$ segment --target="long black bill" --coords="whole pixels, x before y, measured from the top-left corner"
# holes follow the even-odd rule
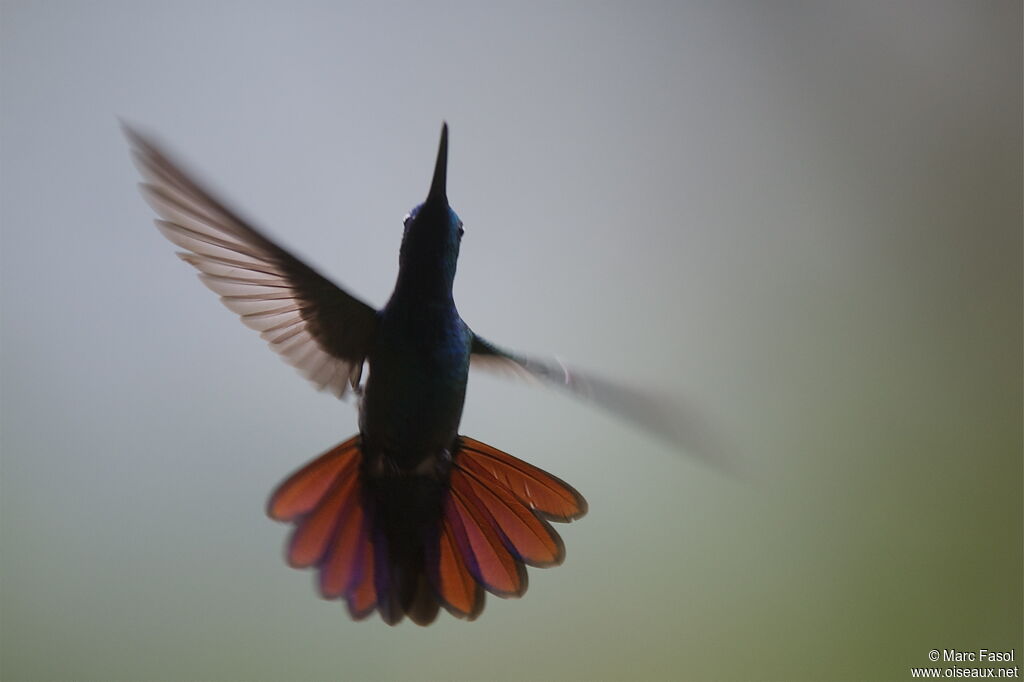
[[[447,123],[443,123],[438,153],[432,182],[427,199],[429,201],[442,201],[447,202],[446,193],[447,154],[448,144],[448,130]]]

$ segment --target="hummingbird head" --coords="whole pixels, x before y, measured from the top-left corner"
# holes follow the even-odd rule
[[[426,200],[411,211],[405,218],[403,239],[400,254],[400,278],[404,275],[412,277],[422,286],[428,286],[434,283],[446,285],[449,292],[454,278],[460,243],[463,233],[462,222],[449,205],[446,193],[448,130],[447,123],[443,124],[433,178]]]

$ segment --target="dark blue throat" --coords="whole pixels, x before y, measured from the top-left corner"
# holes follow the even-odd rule
[[[461,222],[445,200],[429,200],[414,209],[406,220],[404,234],[400,252],[400,264],[398,278],[392,298],[414,303],[450,303],[452,299],[452,290],[456,269],[462,231]]]

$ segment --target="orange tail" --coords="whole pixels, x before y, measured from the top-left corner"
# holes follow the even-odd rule
[[[547,521],[569,521],[583,516],[588,508],[582,496],[568,484],[538,468],[473,439],[460,436],[446,481],[423,481],[425,488],[403,475],[395,488],[366,479],[359,435],[355,436],[314,460],[288,478],[272,495],[267,510],[272,518],[297,524],[287,549],[287,562],[295,568],[318,567],[320,592],[326,599],[344,598],[353,619],[361,619],[378,609],[386,622],[396,624],[406,615],[423,626],[433,621],[440,605],[459,618],[475,619],[484,607],[484,589],[500,597],[522,596],[527,587],[525,565],[545,567],[562,563],[565,545]],[[403,490],[402,500],[381,490]],[[412,513],[420,517],[411,523],[402,519]]]

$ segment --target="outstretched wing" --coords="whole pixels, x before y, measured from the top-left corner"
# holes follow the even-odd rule
[[[517,375],[524,378],[537,380],[562,389],[579,398],[589,401],[659,437],[674,447],[719,469],[737,475],[737,464],[709,428],[707,419],[698,414],[694,408],[681,404],[678,399],[630,387],[572,369],[557,359],[540,359],[521,355],[507,351],[474,334],[472,346],[471,366],[493,372]]]
[[[222,302],[248,326],[259,331],[270,346],[318,387],[342,398],[349,386],[356,387],[376,327],[377,311],[342,290],[233,213],[179,168],[156,144],[126,126],[124,130],[132,146],[134,158],[146,181],[141,186],[143,195],[162,219],[155,221],[163,236],[182,249],[177,255],[196,268],[203,283],[220,296]]]

